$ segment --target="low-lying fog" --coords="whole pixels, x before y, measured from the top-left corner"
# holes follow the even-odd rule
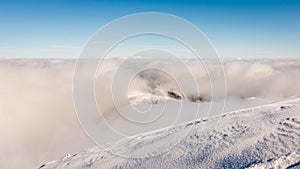
[[[112,121],[118,120],[118,115],[112,112],[116,110],[112,102],[110,89],[111,83],[114,79],[116,70],[123,73],[116,78],[124,78],[134,74],[134,70],[143,67],[165,68],[169,73],[163,72],[156,69],[142,71],[135,75],[130,84],[117,84],[120,86],[125,85],[127,91],[119,90],[119,100],[122,106],[126,109],[130,103],[134,106],[142,104],[140,108],[145,105],[154,103],[158,106],[164,99],[169,100],[175,104],[176,100],[184,100],[184,106],[199,104],[207,110],[210,101],[221,103],[227,96],[225,111],[227,111],[264,104],[296,96],[297,97],[300,92],[300,60],[228,60],[223,62],[224,72],[214,71],[214,63],[203,65],[196,61],[186,60],[185,63],[199,88],[197,89],[192,85],[190,76],[178,64],[161,60],[147,60],[135,59],[118,66],[122,60],[112,59],[103,62],[96,76],[96,96],[105,115],[113,116]],[[0,116],[0,130],[2,135],[0,141],[0,168],[37,168],[40,164],[57,159],[68,153],[75,153],[85,148],[94,146],[80,127],[74,108],[72,94],[72,82],[75,60],[33,59],[1,59],[0,64]],[[223,88],[225,84],[218,81],[220,75],[225,75],[226,83],[226,91],[219,91],[218,87]],[[215,85],[213,89],[215,98],[211,94],[211,81],[215,82],[221,86]],[[181,84],[180,88],[175,84],[177,80]]]

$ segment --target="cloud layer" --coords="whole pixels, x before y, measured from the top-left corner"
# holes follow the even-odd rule
[[[72,100],[72,79],[75,60],[13,59],[1,59],[0,64],[0,111],[1,115],[0,124],[0,130],[2,134],[0,142],[0,162],[1,168],[33,168],[47,161],[57,158],[67,152],[74,153],[82,149],[93,145],[81,129],[77,120]],[[300,61],[296,60],[253,60],[249,61],[243,60],[223,61],[224,72],[221,72],[216,67],[216,63],[212,61],[207,61],[205,67],[201,62],[188,60],[183,61],[173,60],[154,60],[134,59],[125,61],[120,59],[104,60],[96,76],[96,96],[101,107],[108,116],[115,116],[110,113],[116,110],[113,100],[120,106],[128,106],[130,97],[142,93],[165,96],[169,94],[166,92],[172,90],[182,94],[189,101],[207,102],[212,100],[211,83],[220,84],[220,88],[224,87],[222,83],[217,82],[224,73],[226,80],[226,93],[218,89],[218,85],[214,85],[215,99],[222,99],[228,96],[244,99],[254,97],[272,100],[279,100],[298,95],[300,91]],[[116,78],[122,81],[131,83],[119,83],[115,86]],[[110,90],[114,84],[114,91],[118,96],[112,94]],[[118,97],[116,101],[112,96]],[[152,69],[143,69],[149,67]]]

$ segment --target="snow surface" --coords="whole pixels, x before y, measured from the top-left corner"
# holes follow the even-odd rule
[[[45,169],[68,168],[84,169],[87,168],[120,168],[124,169],[135,168],[220,168],[300,168],[300,98],[291,100],[278,102],[261,106],[239,110],[207,118],[200,119],[141,134],[122,140],[106,149],[99,147],[90,148],[73,155],[68,154],[59,160],[43,164],[40,168]],[[176,144],[172,145],[174,138],[183,138]],[[217,122],[217,126],[206,127]],[[108,153],[107,149],[111,150]]]

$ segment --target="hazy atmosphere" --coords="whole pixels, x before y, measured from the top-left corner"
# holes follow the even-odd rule
[[[75,60],[33,59],[1,59],[1,102],[0,106],[2,115],[0,126],[1,131],[4,135],[1,140],[0,148],[1,150],[1,165],[5,168],[21,168],[25,166],[32,168],[46,161],[62,157],[67,153],[75,153],[85,148],[96,146],[86,136],[84,132],[80,128],[73,105],[72,94],[72,79]],[[294,84],[300,83],[300,61],[296,60],[263,60],[249,61],[245,60],[233,61],[224,61],[224,69],[227,80],[227,103],[225,107],[225,111],[267,103],[278,100],[287,99],[291,97],[297,97],[300,93],[300,87]],[[190,98],[199,96],[203,97],[203,101],[198,101],[203,107],[209,102],[210,94],[209,80],[206,72],[198,61],[186,61],[194,74],[199,84],[199,92],[187,86],[182,86],[184,94]],[[154,90],[150,83],[154,83],[164,89],[176,89],[173,82],[169,77],[157,74],[154,79],[148,78],[151,76],[140,76],[133,81],[131,93],[128,97],[132,97],[139,94],[150,94]],[[121,60],[109,60],[102,63],[102,68],[98,73],[98,78],[103,79],[107,79],[98,84],[100,88],[105,88],[105,86],[110,86],[111,81],[112,71]],[[128,68],[124,65],[122,72],[127,72],[130,74],[131,69],[140,65],[145,66],[145,61],[149,65],[163,66],[172,71],[172,75],[177,77],[177,79],[187,80],[188,75],[182,74],[182,70],[176,70],[177,65],[171,64],[167,67],[163,61],[159,62],[138,60],[130,64],[137,64],[133,68]],[[113,107],[112,102],[106,101],[102,109],[109,112],[113,112]],[[112,97],[106,92],[99,92],[100,98],[107,98]],[[220,93],[216,99],[222,100],[225,96]],[[212,79],[218,79],[217,74],[212,74]],[[155,76],[155,71],[147,73]],[[252,100],[255,96],[256,101]],[[122,102],[126,103],[127,99]],[[14,157],[12,161],[11,156]]]
[[[295,0],[247,0],[243,1],[231,0],[194,0],[112,1],[104,0],[80,1],[57,1],[14,0],[0,2],[0,131],[2,135],[0,141],[0,169],[31,168],[53,169],[64,168],[74,169],[81,168],[196,168],[296,168],[300,166],[300,40],[300,2]]]

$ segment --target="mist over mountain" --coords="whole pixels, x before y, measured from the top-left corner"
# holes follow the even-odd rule
[[[225,98],[227,98],[224,112],[250,107],[287,99],[299,95],[300,89],[300,66],[300,60],[226,60],[221,62],[224,72],[214,71],[217,61],[206,61],[205,67],[200,61],[190,60],[184,60],[180,63],[171,60],[167,62],[163,60],[148,60],[135,58],[127,61],[120,66],[122,59],[104,60],[95,76],[95,86],[96,96],[103,111],[108,115],[112,122],[116,122],[120,119],[113,104],[110,89],[116,71],[121,72],[122,78],[134,77],[130,84],[118,84],[127,86],[129,91],[121,91],[115,90],[120,96],[118,102],[125,111],[132,106],[143,108],[149,104],[154,105],[154,110],[160,108],[166,101],[173,109],[183,101],[183,111],[188,117],[184,117],[181,122],[195,118],[192,108],[186,108],[192,105],[200,105],[202,113],[209,109],[209,103],[214,102],[221,106]],[[1,114],[0,125],[0,131],[5,134],[0,141],[1,158],[0,162],[4,168],[18,168],[22,166],[26,168],[34,168],[41,164],[58,158],[67,153],[75,153],[87,147],[95,146],[86,136],[79,125],[74,108],[72,94],[72,79],[76,61],[65,59],[0,59],[0,66],[0,110]],[[226,90],[218,90],[214,88],[214,98],[211,94],[210,81],[215,81],[218,85],[218,78],[223,74],[226,80]],[[143,71],[135,75],[135,69],[150,66],[167,70],[169,74],[156,69]],[[177,68],[183,63],[187,65],[185,70]],[[175,79],[181,84],[180,89],[174,80]],[[13,155],[15,162],[9,160]],[[131,134],[139,133],[138,129]],[[220,82],[220,88],[225,87]],[[172,112],[165,117],[172,116]],[[86,69],[90,69],[87,64]],[[198,89],[193,87],[198,85]]]

